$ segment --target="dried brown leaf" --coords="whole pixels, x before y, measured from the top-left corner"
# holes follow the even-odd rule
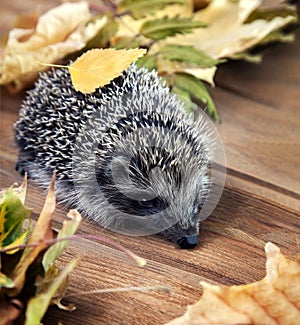
[[[17,28],[24,29],[28,29],[35,28],[41,15],[40,9],[39,7],[35,7],[33,11],[25,13],[22,13],[17,16],[15,21],[14,23],[14,27]]]
[[[20,260],[15,268],[11,277],[14,282],[16,286],[8,291],[10,296],[16,295],[22,290],[24,283],[27,270],[30,265],[35,261],[37,257],[47,246],[43,241],[53,238],[53,234],[51,224],[51,217],[55,209],[56,202],[54,186],[55,174],[54,174],[52,179],[48,193],[43,207],[40,215],[31,235],[30,236],[27,244],[29,244],[41,242],[41,244],[37,246],[33,247],[27,247],[24,251]]]
[[[168,323],[167,325],[185,325],[208,324],[236,324],[269,325],[291,325],[299,324],[300,314],[300,264],[287,258],[282,254],[277,246],[268,242],[265,246],[265,250],[267,258],[266,267],[266,277],[262,280],[248,285],[230,286],[216,286],[203,282],[204,291],[200,301],[193,305],[188,307],[187,311],[183,316]]]
[[[46,69],[45,66],[41,66],[38,62],[53,63],[71,53],[81,49],[85,46],[87,42],[95,36],[107,21],[106,17],[87,24],[91,17],[87,2],[78,2],[74,3],[64,3],[50,10],[40,17],[35,28],[24,29],[16,28],[12,29],[9,34],[6,46],[1,53],[0,60],[0,84],[5,85],[13,91],[17,91],[32,81],[37,77],[37,73]]]
[[[215,58],[229,58],[254,46],[264,41],[267,36],[289,24],[296,21],[295,15],[289,15],[285,17],[278,16],[268,21],[263,19],[258,19],[254,20],[249,23],[245,23],[248,16],[262,4],[262,0],[242,0],[238,1],[224,0],[213,0],[208,7],[195,13],[194,19],[203,21],[207,24],[207,28],[194,30],[192,33],[185,35],[179,35],[162,42],[155,47],[156,50],[167,43],[174,43],[184,45],[191,45],[211,56]]]

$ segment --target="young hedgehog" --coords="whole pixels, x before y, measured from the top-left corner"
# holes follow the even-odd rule
[[[200,222],[199,213],[208,196],[211,187],[210,164],[211,155],[207,136],[203,129],[203,121],[194,122],[185,112],[183,103],[162,82],[156,72],[138,68],[133,64],[117,78],[107,85],[90,94],[84,94],[74,89],[67,69],[54,69],[42,74],[22,104],[19,120],[15,123],[16,139],[20,151],[17,169],[22,173],[27,172],[29,176],[46,188],[49,184],[53,171],[56,170],[56,193],[59,201],[79,210],[87,217],[112,230],[131,235],[144,235],[158,233],[177,244],[182,248],[194,248],[198,243],[199,226]]]

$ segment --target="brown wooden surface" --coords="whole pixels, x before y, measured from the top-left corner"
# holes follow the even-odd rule
[[[223,120],[218,127],[226,150],[228,169],[226,188],[219,204],[212,216],[202,224],[200,247],[191,251],[182,251],[157,236],[138,238],[122,236],[105,231],[106,235],[147,259],[148,265],[142,269],[137,267],[120,252],[90,240],[84,240],[70,244],[60,260],[62,265],[76,257],[81,257],[81,262],[71,276],[69,283],[69,293],[104,288],[139,286],[168,285],[174,288],[171,294],[151,291],[146,293],[134,292],[95,295],[69,298],[78,308],[72,313],[61,311],[52,306],[44,321],[45,324],[57,324],[58,319],[65,324],[143,324],[148,325],[162,324],[183,313],[187,305],[195,302],[201,295],[200,280],[225,285],[247,283],[260,279],[264,276],[264,244],[268,241],[274,242],[289,256],[299,253],[300,245],[300,108],[300,33],[298,29],[296,42],[292,44],[277,44],[264,51],[264,62],[258,65],[241,62],[225,63],[217,73],[217,88],[210,90]],[[17,112],[25,93],[10,96],[5,89],[1,89],[1,99],[0,186],[5,187],[16,181],[20,182],[21,178],[14,169],[18,149],[14,146],[12,126],[17,117]],[[7,30],[17,12],[32,9],[36,1],[1,1],[1,31]],[[40,210],[43,200],[42,192],[30,183],[27,205],[34,208],[36,215]],[[78,233],[102,234],[103,230],[99,227],[84,221]],[[59,207],[54,218],[54,226],[59,228],[65,214]],[[51,7],[55,1],[40,1],[44,7]]]

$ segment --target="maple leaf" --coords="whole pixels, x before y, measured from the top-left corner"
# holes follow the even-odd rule
[[[298,262],[288,259],[282,254],[277,246],[268,242],[265,246],[265,250],[267,258],[266,265],[266,277],[260,281],[248,285],[226,286],[219,286],[211,285],[205,282],[201,283],[204,289],[201,299],[195,304],[189,307],[186,313],[182,316],[166,324],[167,325],[183,325],[206,324],[247,324],[258,325],[281,324],[290,325],[299,323],[300,315],[300,265]]]

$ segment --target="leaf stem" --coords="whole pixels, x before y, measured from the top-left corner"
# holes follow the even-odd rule
[[[41,62],[37,61],[37,63],[43,66],[51,67],[64,68],[69,68],[69,66],[56,64],[46,63]]]
[[[81,291],[76,293],[72,293],[64,296],[63,298],[78,297],[76,296],[89,295],[103,293],[114,293],[121,292],[136,291],[143,292],[141,291],[160,290],[169,293],[172,291],[172,288],[168,286],[147,286],[143,287],[125,287],[115,288],[99,289],[87,291]]]

